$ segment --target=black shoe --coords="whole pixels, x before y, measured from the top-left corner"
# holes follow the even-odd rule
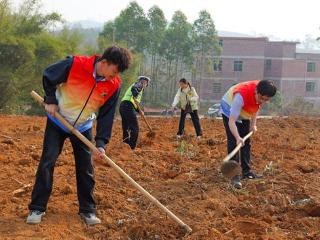
[[[252,172],[247,172],[249,173],[243,174],[242,179],[250,179],[248,180],[259,179],[263,177],[260,175],[256,175],[256,174]]]
[[[241,176],[238,175],[234,176],[231,180],[231,186],[236,189],[241,189],[242,187],[241,180],[240,182],[240,177]]]

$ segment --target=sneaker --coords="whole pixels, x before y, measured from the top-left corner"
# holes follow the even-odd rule
[[[240,182],[240,177],[241,176],[238,175],[234,176],[231,180],[231,186],[236,189],[241,189],[242,187],[241,180]]]
[[[177,140],[180,140],[182,137],[182,135],[178,135],[176,136]]]
[[[259,175],[256,175],[256,174],[252,172],[247,172],[249,173],[243,174],[242,179],[250,179],[248,180],[259,179],[263,177]]]
[[[93,225],[100,224],[101,222],[101,220],[97,217],[95,213],[81,213],[79,214],[82,219],[84,220],[87,225]]]
[[[38,210],[31,210],[27,218],[26,223],[29,224],[39,224],[41,222],[42,218],[45,214],[46,213]]]
[[[201,140],[201,136],[197,136],[197,140]]]

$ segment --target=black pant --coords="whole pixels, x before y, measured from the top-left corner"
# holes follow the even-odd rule
[[[198,111],[196,110],[195,110],[190,113],[193,124],[196,131],[197,136],[202,136],[202,130],[200,124],[200,120],[198,115]],[[177,133],[177,135],[182,135],[184,133],[185,121],[187,113],[185,110],[181,109],[181,112],[179,125],[179,129]]]
[[[120,107],[119,109],[122,120],[123,138],[123,142],[127,143],[131,148],[131,149],[135,149],[137,142],[139,131],[139,129],[138,120],[136,115],[136,111],[133,105],[130,101],[125,101],[121,102]]]
[[[247,174],[251,170],[250,163],[250,157],[251,149],[250,138],[245,141],[245,143],[243,147],[242,147],[240,151],[241,161],[242,172],[243,174]],[[223,121],[226,132],[227,138],[227,149],[228,153],[231,153],[234,149],[237,146],[235,137],[233,135],[230,130],[229,125],[229,118],[222,114],[223,118]],[[242,120],[242,123],[238,122],[236,122],[236,124],[240,137],[245,137],[250,131],[250,120]],[[239,154],[237,154],[231,159],[239,162]]]
[[[31,198],[31,203],[28,205],[30,210],[46,211],[48,201],[52,190],[54,166],[58,157],[62,150],[65,139],[70,138],[74,153],[76,170],[77,193],[79,204],[79,212],[88,213],[94,213],[96,208],[95,202],[93,196],[93,192],[95,183],[90,149],[74,135],[68,134],[66,133],[57,126],[48,118],[44,137],[43,150],[42,154],[36,175],[36,179]],[[92,140],[92,130],[90,129],[82,133],[87,139]]]

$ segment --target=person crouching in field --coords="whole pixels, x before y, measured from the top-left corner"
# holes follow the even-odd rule
[[[86,224],[91,225],[98,224],[102,221],[96,216],[96,204],[93,197],[93,193],[95,184],[92,160],[90,149],[75,136],[54,117],[54,112],[59,112],[64,118],[84,135],[88,140],[92,141],[92,128],[94,117],[94,113],[98,113],[95,139],[97,150],[95,153],[99,158],[103,158],[105,151],[105,146],[110,140],[116,104],[119,96],[121,81],[119,73],[124,71],[128,68],[132,58],[130,52],[123,48],[113,46],[106,49],[102,56],[95,55],[90,57],[84,56],[75,56],[69,57],[46,68],[43,74],[43,86],[45,93],[44,101],[46,110],[48,114],[47,123],[45,131],[42,155],[37,169],[36,178],[31,197],[31,202],[29,205],[30,212],[26,221],[29,224],[37,224],[41,222],[47,208],[47,204],[52,190],[54,167],[57,159],[63,148],[64,141],[69,138],[72,144],[75,160],[77,188],[77,193],[79,204],[79,214]]]
[[[139,132],[139,127],[138,120],[136,115],[138,111],[138,104],[141,102],[144,90],[150,83],[150,78],[143,76],[139,76],[137,81],[128,88],[123,97],[121,101],[120,107],[119,109],[122,120],[123,137],[123,141],[129,145],[132,150],[136,148]]]
[[[277,90],[272,81],[266,80],[258,81],[260,80],[253,80],[240,83],[233,86],[225,93],[221,101],[220,110],[222,114],[225,129],[227,137],[227,150],[229,154],[239,144],[243,144],[240,153],[240,160],[242,171],[242,179],[254,179],[259,177],[251,171],[250,163],[251,147],[249,138],[244,143],[243,138],[251,131],[256,132],[257,128],[256,124],[258,111],[263,104],[267,102],[275,95]],[[238,175],[232,178],[231,183],[232,186],[238,189],[242,188],[241,177]],[[235,156],[232,160],[239,162],[239,156]]]
[[[184,133],[185,121],[186,116],[188,113],[192,116],[191,117],[194,127],[196,131],[197,139],[200,139],[202,135],[202,131],[198,114],[198,103],[199,97],[194,87],[191,87],[190,83],[184,78],[183,78],[179,80],[179,83],[180,87],[176,94],[173,102],[172,105],[173,110],[175,110],[178,105],[181,110],[181,114],[180,117],[179,128],[177,134],[177,139],[180,139]]]

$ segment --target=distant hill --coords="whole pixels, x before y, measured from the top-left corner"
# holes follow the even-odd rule
[[[99,34],[102,30],[105,23],[92,20],[80,20],[78,21],[70,22],[66,24],[69,28],[79,30],[80,32],[84,37],[84,43],[87,44],[96,46],[96,40]],[[218,31],[218,36],[221,37],[245,37],[243,38],[249,37],[247,38],[254,37],[260,37],[253,34],[248,34],[235,32],[225,31]]]
[[[101,29],[97,28],[79,28],[79,29],[77,28],[79,32],[80,32],[83,37],[84,43],[82,44],[87,45],[97,46],[97,40],[98,36],[101,31]]]
[[[80,21],[76,21],[68,23],[67,24],[68,27],[78,29],[76,28],[89,29],[93,29],[91,28],[102,30],[104,24],[105,23],[92,20],[78,20]],[[242,33],[226,31],[218,31],[218,35],[222,37],[254,37],[253,35]]]
[[[67,25],[68,27],[78,29],[76,28],[89,29],[99,29],[101,31],[103,28],[104,23],[92,20],[81,20],[79,21],[71,22],[67,23]]]
[[[83,39],[83,41],[81,45],[84,46],[89,45],[93,47],[97,47],[97,39],[99,35],[103,28],[104,23],[98,22],[99,21],[87,20],[82,20],[73,22],[68,22],[64,25],[70,29],[75,30],[80,33]],[[61,31],[62,27],[58,27],[55,32],[57,33]]]
[[[221,37],[255,37],[255,36],[247,34],[240,33],[227,31],[218,31],[218,36]]]

